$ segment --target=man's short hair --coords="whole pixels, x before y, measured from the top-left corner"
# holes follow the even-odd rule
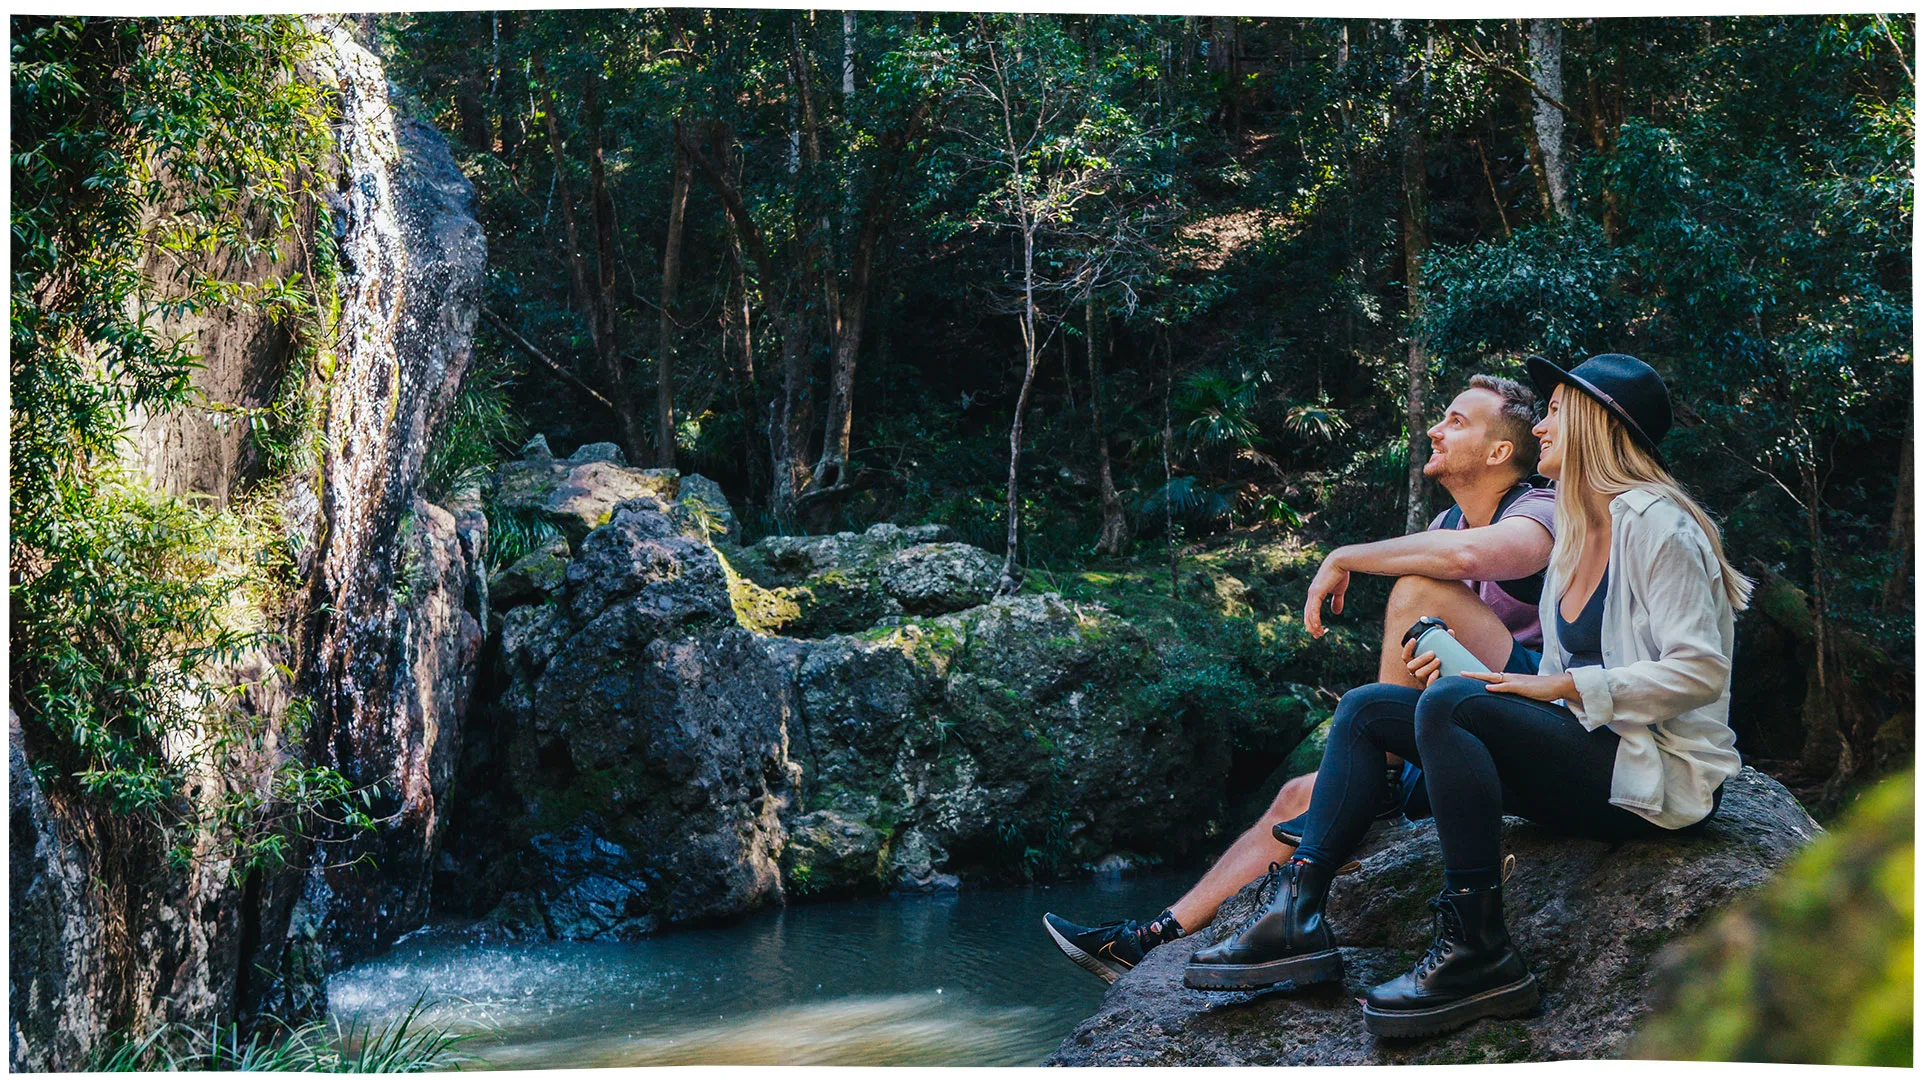
[[[1514,449],[1513,461],[1521,470],[1523,475],[1531,475],[1537,466],[1540,450],[1538,441],[1531,429],[1537,420],[1538,400],[1532,389],[1515,380],[1487,374],[1473,374],[1469,381],[1469,387],[1489,390],[1500,396],[1503,401],[1491,427],[1494,437],[1512,442]]]

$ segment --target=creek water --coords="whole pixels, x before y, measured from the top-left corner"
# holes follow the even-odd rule
[[[679,931],[636,943],[484,942],[453,924],[423,927],[382,956],[337,973],[328,984],[334,1018],[343,1024],[381,1025],[405,1013],[421,996],[434,1004],[429,1022],[476,1035],[459,1047],[466,1068],[542,1068],[697,1064],[1036,1065],[1097,1008],[1106,986],[1059,954],[1040,926],[1046,910],[1086,923],[1152,916],[1190,884],[1192,872],[1158,872],[1014,889],[981,889],[945,895],[822,902],[760,913],[725,926]]]

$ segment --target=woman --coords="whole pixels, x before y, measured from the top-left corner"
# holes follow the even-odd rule
[[[1362,1007],[1369,1031],[1390,1037],[1449,1031],[1480,1017],[1521,1015],[1538,1006],[1538,986],[1508,936],[1501,908],[1501,816],[1513,813],[1570,834],[1607,840],[1652,836],[1697,825],[1718,810],[1721,784],[1741,767],[1727,720],[1734,610],[1745,607],[1752,584],[1727,563],[1715,524],[1668,474],[1656,448],[1672,417],[1666,387],[1652,368],[1629,356],[1605,353],[1566,371],[1536,357],[1528,369],[1549,410],[1534,431],[1541,441],[1540,471],[1556,481],[1557,536],[1542,595],[1543,656],[1539,675],[1477,672],[1440,679],[1431,653],[1410,659],[1409,668],[1426,682],[1408,723],[1405,710],[1380,707],[1396,688],[1368,686],[1347,694],[1336,713],[1301,843],[1293,860],[1272,870],[1274,897],[1237,937],[1194,955],[1187,984],[1218,989],[1339,979],[1342,966],[1321,912],[1332,875],[1360,844],[1384,786],[1386,753],[1407,757],[1424,769],[1445,865],[1446,889],[1428,905],[1437,913],[1435,941],[1410,972],[1368,991]]]

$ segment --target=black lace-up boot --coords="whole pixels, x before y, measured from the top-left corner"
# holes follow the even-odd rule
[[[1185,969],[1184,985],[1198,989],[1258,989],[1290,981],[1296,988],[1340,979],[1344,967],[1322,913],[1335,869],[1295,857],[1286,864],[1272,863],[1262,890],[1272,890],[1254,920],[1231,939],[1196,952]]]
[[[1436,917],[1436,936],[1426,953],[1408,973],[1368,990],[1362,1006],[1368,1031],[1383,1037],[1411,1037],[1446,1033],[1482,1017],[1517,1017],[1534,1011],[1540,1000],[1539,986],[1512,942],[1503,920],[1501,887],[1458,892],[1446,891],[1428,902]]]

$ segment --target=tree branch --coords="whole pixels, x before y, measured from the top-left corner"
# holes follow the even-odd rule
[[[1537,98],[1584,126],[1586,122],[1582,115],[1552,95],[1547,93],[1529,76],[1487,54],[1470,40],[1462,38],[1461,43],[1462,55],[1484,67],[1507,75],[1526,85]]]
[[[483,306],[480,313],[485,320],[512,343],[528,355],[549,368],[571,386],[590,396],[618,415],[618,410],[611,401],[578,376],[550,357],[518,333],[501,317]]]

